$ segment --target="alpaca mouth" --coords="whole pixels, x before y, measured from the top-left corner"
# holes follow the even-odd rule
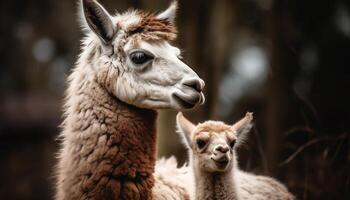
[[[205,100],[204,101],[204,96],[202,92],[194,92],[190,95],[185,94],[181,92],[174,92],[172,95],[173,97],[178,103],[182,108],[188,109],[192,108],[198,104],[203,104]]]
[[[218,158],[213,158],[213,157],[211,158],[219,168],[224,168],[228,165],[229,161],[228,157],[224,155],[225,156],[222,156]]]

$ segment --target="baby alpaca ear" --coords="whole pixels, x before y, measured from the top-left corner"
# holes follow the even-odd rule
[[[191,135],[195,127],[195,125],[187,119],[186,119],[182,113],[183,112],[179,112],[176,117],[177,131],[179,134],[183,139],[189,148],[190,146],[191,148]]]
[[[159,19],[163,19],[168,21],[173,24],[175,23],[176,12],[177,10],[178,4],[176,0],[174,1],[173,1],[167,9],[161,13],[157,15],[158,20]]]
[[[111,17],[107,11],[105,10],[103,6],[99,4],[96,0],[82,0],[81,6],[82,10],[86,23],[91,30],[99,37],[104,44],[108,44],[112,39],[116,31],[116,27],[113,24]]]
[[[253,126],[253,122],[252,124],[253,118],[253,113],[249,112],[247,112],[244,118],[243,118],[237,122],[232,126],[232,130],[236,132],[239,139],[243,137],[250,131]]]

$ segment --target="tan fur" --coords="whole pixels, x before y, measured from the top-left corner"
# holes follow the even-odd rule
[[[201,133],[202,132],[208,132],[209,134],[213,133],[218,132],[230,131],[231,127],[221,122],[213,121],[206,121],[205,123],[201,123],[197,125],[195,130],[194,135],[197,135]]]

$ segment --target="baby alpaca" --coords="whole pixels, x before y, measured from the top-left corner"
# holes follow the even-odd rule
[[[216,121],[207,121],[196,126],[186,119],[181,112],[177,116],[177,124],[180,135],[184,138],[185,143],[190,150],[190,164],[193,168],[195,187],[195,193],[194,195],[196,200],[258,200],[291,200],[295,198],[289,193],[285,186],[272,178],[264,176],[259,176],[244,172],[238,168],[236,156],[236,148],[241,143],[245,136],[250,130],[252,126],[253,114],[248,112],[246,116],[232,126]]]

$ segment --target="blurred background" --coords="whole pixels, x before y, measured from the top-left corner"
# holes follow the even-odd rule
[[[350,199],[350,0],[194,0],[188,1],[180,0],[177,22],[179,35],[175,45],[183,49],[184,60],[206,81],[206,104],[184,114],[195,123],[210,119],[221,120],[232,124],[248,111],[254,112],[255,126],[243,148],[239,150],[240,167],[251,172],[273,176],[285,183],[298,199]],[[1,46],[0,50],[0,199],[52,199],[53,192],[55,156],[59,145],[56,138],[60,130],[62,100],[65,87],[65,80],[76,60],[82,35],[77,22],[77,1],[68,0],[0,1]],[[182,164],[186,160],[186,154],[175,133],[174,111],[162,111],[159,120],[159,157],[176,155]],[[167,8],[169,0],[99,0],[110,12],[123,11],[131,7],[157,11]]]

